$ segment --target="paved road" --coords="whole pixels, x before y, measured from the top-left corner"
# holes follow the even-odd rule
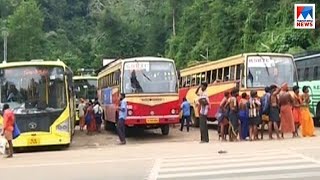
[[[314,138],[305,138],[268,141],[251,142],[225,143],[212,142],[208,144],[200,144],[197,142],[170,142],[139,144],[129,144],[125,146],[115,146],[77,150],[30,153],[24,153],[16,154],[13,159],[0,159],[0,165],[1,179],[48,180],[65,179],[78,180],[83,180],[87,179],[94,180],[106,179],[125,180],[154,180],[175,179],[180,180],[240,179],[320,179],[320,137]],[[228,153],[222,154],[217,152],[224,149]]]

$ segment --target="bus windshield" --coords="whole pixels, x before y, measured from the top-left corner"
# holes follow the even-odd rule
[[[247,63],[247,87],[265,87],[274,84],[280,85],[287,82],[289,87],[292,87],[294,83],[295,77],[294,63],[292,58],[288,57],[278,56],[248,56]]]
[[[95,79],[76,79],[78,80],[74,80],[76,96],[77,100],[78,98],[82,98],[92,100],[95,98],[96,98],[97,90],[97,80]]]
[[[177,88],[177,77],[174,64],[172,62],[152,61],[153,62],[147,61],[140,61],[138,62],[127,62],[124,64],[123,81],[123,88],[124,93],[128,94],[133,93],[176,93],[178,89]]]
[[[46,66],[24,66],[22,67],[15,67],[3,69],[0,70],[0,78],[1,86],[0,90],[1,106],[1,110],[4,103],[9,104],[10,108],[14,110],[16,114],[37,113],[41,113],[45,111],[52,111],[63,110],[66,106],[66,95],[64,79],[64,71],[62,67]]]

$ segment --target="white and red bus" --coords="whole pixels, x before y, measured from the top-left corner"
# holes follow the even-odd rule
[[[152,128],[161,128],[162,134],[166,136],[169,132],[169,125],[179,123],[179,107],[178,84],[178,79],[175,64],[173,60],[159,57],[136,57],[138,58],[121,59],[117,59],[104,66],[98,75],[98,97],[104,108],[105,116],[105,128],[107,129],[114,126],[117,120],[119,100],[120,93],[126,94],[127,105],[128,109],[128,115],[126,119],[126,127],[142,127],[147,129]]]

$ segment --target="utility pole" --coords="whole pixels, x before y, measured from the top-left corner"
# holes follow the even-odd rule
[[[3,59],[3,63],[6,63],[7,61],[7,38],[9,34],[7,28],[5,27],[3,28],[2,29],[2,35],[4,39],[3,49],[4,55]]]

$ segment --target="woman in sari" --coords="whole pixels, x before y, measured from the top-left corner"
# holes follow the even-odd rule
[[[287,83],[286,83],[282,85],[280,95],[280,99],[279,97],[280,103],[280,118],[281,120],[280,125],[280,129],[282,137],[283,139],[284,137],[284,133],[292,133],[294,138],[295,137],[296,137],[295,129],[294,120],[292,109],[293,99],[291,95],[288,91],[289,91]]]
[[[92,101],[89,101],[89,102],[88,106],[86,110],[86,116],[85,114],[87,126],[87,135],[91,135],[92,133],[96,131],[96,122],[94,113],[93,109],[93,105]],[[87,119],[88,118],[91,120],[87,121]]]
[[[294,119],[295,127],[295,132],[297,137],[299,136],[298,134],[298,130],[301,124],[301,112],[300,107],[302,103],[301,99],[299,95],[299,88],[298,86],[294,86],[293,89],[294,93],[293,100],[293,106],[292,110]]]
[[[246,93],[242,93],[241,98],[239,102],[239,117],[241,126],[240,129],[240,140],[245,140],[248,136],[249,138],[249,122],[248,117],[249,119],[248,113],[247,102],[248,104],[247,95]]]
[[[302,135],[303,137],[310,136],[315,136],[314,133],[314,125],[313,120],[310,114],[309,107],[310,100],[309,91],[307,86],[304,86],[302,90],[303,90],[303,94],[301,96],[302,104],[300,109],[301,111],[301,123]]]

